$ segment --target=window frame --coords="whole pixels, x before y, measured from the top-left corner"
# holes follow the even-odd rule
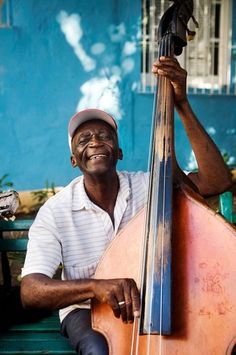
[[[230,88],[231,68],[231,52],[232,18],[232,0],[195,0],[195,5],[194,16],[199,22],[200,28],[209,28],[209,15],[201,16],[199,21],[198,1],[204,1],[204,14],[206,11],[205,6],[208,6],[208,10],[212,15],[211,8],[212,4],[220,5],[219,32],[219,39],[210,36],[210,31],[196,30],[197,34],[193,42],[189,42],[183,53],[178,59],[180,63],[188,72],[188,90],[192,92],[213,93],[217,91],[216,93],[229,92]],[[157,55],[157,45],[156,41],[157,35],[157,30],[161,16],[170,5],[168,0],[162,0],[157,3],[155,0],[142,0],[142,38],[141,79],[141,92],[154,91],[155,79],[151,73],[151,66]],[[200,65],[196,57],[190,60],[190,54],[195,52],[197,56],[197,48],[199,45],[199,37],[202,33],[205,37],[202,45],[204,49],[202,56],[203,65],[208,66],[208,70],[200,75],[196,72],[191,74],[193,66]],[[208,63],[209,51],[205,50],[210,47],[209,42],[212,43],[212,48],[216,48],[213,43],[219,43],[219,53],[216,61],[218,62],[217,75],[211,72],[214,57],[211,53],[211,64]],[[190,29],[194,29],[194,25],[191,19],[188,25]],[[159,9],[157,9],[155,3],[159,4]],[[189,65],[192,60],[192,68]],[[147,18],[149,14],[149,19]]]

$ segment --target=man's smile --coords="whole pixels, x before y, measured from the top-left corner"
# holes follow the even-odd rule
[[[102,154],[95,154],[91,156],[90,155],[89,160],[100,160],[108,157],[106,156],[108,155]]]

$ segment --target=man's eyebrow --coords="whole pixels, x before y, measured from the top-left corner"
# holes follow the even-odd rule
[[[86,131],[84,132],[79,132],[78,136],[80,137],[81,136],[86,136],[91,135],[92,132],[90,131]]]
[[[84,136],[93,134],[95,132],[92,130],[86,130],[88,131],[80,132],[79,132],[78,136],[80,136],[84,135]],[[106,132],[111,133],[109,132],[113,131],[108,128],[104,127],[102,128],[101,128],[97,130],[95,130],[99,133],[104,133],[102,132],[108,133]]]

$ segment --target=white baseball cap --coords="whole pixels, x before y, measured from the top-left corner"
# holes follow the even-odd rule
[[[68,127],[68,140],[70,149],[71,151],[71,142],[75,132],[80,125],[85,122],[90,121],[88,120],[98,119],[102,120],[107,123],[116,131],[117,131],[117,124],[114,118],[109,114],[104,111],[97,109],[87,109],[80,111],[73,115],[69,122]]]

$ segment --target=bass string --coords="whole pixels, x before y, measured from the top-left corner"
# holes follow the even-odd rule
[[[145,279],[144,274],[145,276],[145,263],[147,248],[148,239],[148,235],[147,231],[150,231],[151,228],[154,233],[152,225],[152,221],[150,216],[151,214],[151,205],[154,205],[152,200],[155,194],[153,191],[153,189],[149,187],[149,192],[148,199],[149,203],[147,204],[146,219],[144,234],[143,245],[143,261],[139,268],[138,278],[140,281],[140,292],[141,304],[142,304],[144,285]],[[141,318],[135,320],[133,325],[132,338],[130,355],[138,355],[139,349],[139,339],[138,332],[140,328]],[[155,180],[152,173],[155,169],[156,157],[155,149],[156,145],[155,139],[156,125],[156,119],[154,119],[153,125],[153,129],[152,146],[150,154],[150,179]],[[146,352],[147,355],[151,354],[150,353],[150,342],[149,338],[150,332],[149,330]],[[153,181],[151,181],[151,187],[153,186]],[[151,311],[151,307],[149,313],[149,315]],[[156,100],[158,98],[155,98],[155,102]],[[156,93],[155,95],[157,95],[157,91]],[[157,83],[156,86],[157,88]]]
[[[163,77],[159,77],[157,90],[158,95],[157,102],[159,107],[158,108],[158,114],[155,115],[156,120],[153,141],[154,150],[153,151],[154,156],[152,169],[154,176],[153,180],[154,186],[159,186],[160,182],[156,180],[160,178],[160,170],[161,166],[160,161],[163,161],[164,156],[163,145],[164,141],[163,130],[163,114],[160,115],[159,112],[163,112],[163,102],[159,98],[163,95],[164,85]],[[152,285],[154,280],[155,258],[155,253],[156,255],[155,246],[155,241],[158,229],[156,217],[157,215],[157,210],[156,205],[158,205],[160,198],[159,193],[159,189],[154,190],[151,201],[152,205],[152,213],[151,226],[153,245],[151,263],[152,264],[151,273],[152,278],[151,283]],[[149,331],[147,337],[147,341],[146,354],[150,355],[151,347],[151,321],[153,310],[153,305],[152,301],[153,295],[153,288],[151,288],[151,294],[149,306]],[[160,44],[160,52],[164,51],[163,50],[164,43],[163,40]]]
[[[160,98],[162,109],[162,113],[161,117],[162,123],[161,121],[161,126],[163,130],[162,136],[163,138],[163,166],[164,170],[163,179],[163,193],[164,199],[163,197],[162,212],[162,219],[161,224],[162,222],[163,227],[161,230],[161,235],[159,236],[161,239],[161,265],[160,280],[161,278],[160,287],[160,317],[159,322],[160,326],[159,343],[159,354],[162,355],[163,351],[162,352],[163,349],[162,344],[163,346],[162,337],[162,332],[163,310],[163,278],[164,266],[163,262],[164,244],[164,227],[165,199],[166,187],[165,183],[166,171],[166,141],[165,137],[166,129],[166,93],[166,79],[162,77],[162,85],[160,94]],[[161,55],[166,55],[166,49],[167,43],[166,38],[165,36],[162,42],[163,42],[163,47],[161,51]]]
[[[160,116],[160,120],[159,129],[162,130],[161,134],[164,142],[168,136],[169,122],[166,122],[166,98],[167,87],[168,83],[166,78],[159,77],[158,82],[158,100],[161,105],[161,112],[164,112],[165,114]],[[162,230],[161,236],[161,275],[160,298],[160,322],[159,349],[159,355],[163,355],[162,343],[162,339],[163,303],[163,280],[164,260],[163,256],[164,252],[164,230]],[[140,319],[135,319],[133,324],[132,339],[130,354],[133,355],[138,355],[139,345],[139,340],[138,331],[140,327]],[[154,135],[152,144],[154,147],[158,147],[159,151],[162,146],[163,151],[164,165],[163,163],[164,173],[163,172],[164,179],[164,195],[165,197],[166,189],[165,181],[166,175],[166,158],[168,155],[168,145],[161,142],[157,142],[157,135],[155,133]],[[171,36],[165,36],[161,42],[159,48],[159,56],[164,55],[172,55],[171,44]],[[158,165],[157,162],[158,161],[157,156],[160,152],[155,149],[152,149],[153,156],[151,160],[151,170],[155,171]],[[147,337],[147,342],[146,355],[149,355],[151,350],[151,333],[150,328]],[[140,268],[139,273],[141,281],[141,290],[143,289],[144,275],[144,265],[141,265]],[[164,223],[165,199],[164,197],[162,208],[162,223]],[[151,301],[149,311],[150,322],[151,324],[152,305]],[[154,262],[155,264],[154,255],[156,253],[153,253],[152,268],[152,272],[154,269]],[[156,232],[156,225],[151,227],[155,234]],[[158,200],[158,192],[156,197],[154,200]],[[157,131],[154,128],[154,133]],[[153,125],[156,127],[156,123]],[[151,202],[155,204],[155,201]]]
[[[164,196],[162,208],[163,208],[162,213],[162,219],[163,217],[162,223],[164,227],[165,227],[166,198],[165,198],[167,191],[166,181],[167,171],[167,161],[170,151],[172,154],[172,146],[170,150],[169,144],[173,144],[173,135],[171,130],[172,126],[171,117],[170,111],[169,114],[167,111],[170,106],[169,103],[170,98],[168,94],[170,94],[169,90],[170,86],[169,79],[163,77],[163,89],[161,98],[164,109],[165,114],[163,115],[163,119],[162,126],[164,129],[163,138],[165,142],[164,147],[164,173],[163,190],[164,190],[163,194]],[[160,330],[159,355],[163,355],[163,338],[162,334],[163,330],[162,331],[163,319],[163,303],[164,299],[163,288],[164,266],[164,256],[165,228],[162,227],[161,240],[161,275],[160,298]],[[164,50],[162,55],[167,56],[173,56],[173,43],[171,34],[167,34],[164,39]]]
[[[145,266],[145,262],[147,249],[148,237],[147,231],[154,230],[149,226],[152,224],[150,216],[151,214],[151,205],[154,205],[152,200],[155,194],[152,188],[150,188],[149,190],[148,201],[151,202],[147,204],[146,219],[144,235],[143,246],[143,263],[141,263],[139,270],[139,274],[141,298],[141,304],[142,304],[144,284]],[[156,126],[157,124],[154,118],[153,126],[151,151],[150,154],[150,163],[149,161],[150,169],[150,179],[156,179],[151,174],[155,169],[156,158],[155,157],[155,146],[156,148],[155,137]],[[138,354],[139,342],[139,338],[133,328],[132,345],[131,354],[139,355]],[[136,319],[134,327],[138,330],[140,329],[141,319]],[[157,90],[155,96],[155,107],[157,103]],[[149,354],[150,350],[147,348],[145,353]],[[151,346],[150,345],[150,341],[147,342],[147,347]],[[151,186],[152,187],[154,185],[152,180]],[[136,338],[134,342],[134,337]],[[156,85],[157,88],[157,82]],[[151,313],[151,308],[150,311]]]
[[[167,111],[168,107],[168,89],[170,84],[168,79],[160,77],[158,92],[159,98],[159,103],[161,106],[161,113],[162,111],[160,126],[162,130],[161,136],[164,142],[160,142],[163,150],[163,196],[162,211],[161,218],[162,216],[161,224],[165,227],[166,195],[167,191],[166,183],[167,169],[167,161],[169,154],[170,149],[169,145],[171,141],[170,139],[171,131],[171,125],[170,118]],[[159,354],[162,355],[163,353],[162,341],[163,337],[162,335],[163,331],[163,304],[164,296],[163,291],[164,269],[164,259],[165,229],[166,228],[162,228],[159,236],[160,240],[161,257],[160,268],[160,317],[159,322],[160,326],[159,339]],[[173,52],[171,37],[171,35],[166,35],[162,41],[160,47],[160,55],[171,56]]]

